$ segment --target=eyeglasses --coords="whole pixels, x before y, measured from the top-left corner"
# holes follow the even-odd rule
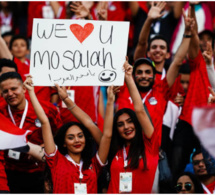
[[[190,191],[192,187],[192,184],[190,183],[186,183],[185,182],[184,187],[186,191]],[[176,192],[181,192],[183,187],[183,184],[177,184],[175,187]]]
[[[199,160],[193,160],[192,164],[193,162],[193,165],[199,165],[200,162],[205,163],[205,160],[203,159]]]

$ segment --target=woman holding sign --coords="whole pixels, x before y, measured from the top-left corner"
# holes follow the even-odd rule
[[[75,122],[71,122],[64,125],[60,128],[54,142],[49,122],[35,95],[31,77],[29,75],[24,84],[28,91],[35,111],[42,125],[42,133],[46,156],[46,160],[51,170],[53,186],[53,193],[97,193],[97,180],[99,172],[106,162],[109,150],[112,134],[112,123],[110,123],[111,120],[108,116],[105,121],[103,135],[101,132],[88,115],[84,112],[73,102],[68,97],[65,87],[60,87],[56,85],[59,95],[72,113],[82,124]],[[108,97],[107,112],[113,112],[113,106],[115,98],[115,93],[119,89],[111,87],[108,88]],[[97,154],[92,158],[92,140],[89,134],[90,132],[99,146]]]
[[[131,65],[130,66],[127,60],[124,64],[125,74],[125,81],[129,90],[129,92],[133,102],[135,113],[133,110],[125,108],[120,110],[115,114],[113,122],[113,135],[111,143],[110,156],[109,154],[111,164],[110,167],[110,171],[111,177],[108,190],[108,193],[151,193],[152,188],[157,167],[159,155],[159,147],[157,137],[152,124],[145,110],[139,93],[132,77],[132,73],[133,69]],[[112,112],[108,114],[113,116]]]

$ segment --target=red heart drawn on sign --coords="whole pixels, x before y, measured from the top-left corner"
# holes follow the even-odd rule
[[[83,27],[78,24],[74,24],[70,25],[70,29],[71,31],[79,41],[81,43],[91,34],[94,28],[94,25],[92,23],[88,23],[83,26],[85,27]]]

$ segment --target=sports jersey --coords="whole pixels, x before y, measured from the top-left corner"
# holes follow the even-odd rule
[[[164,79],[160,81],[156,80],[151,90],[147,92],[140,92],[143,102],[145,97],[145,104],[151,117],[152,121],[154,127],[157,132],[157,136],[159,136],[161,141],[161,133],[163,117],[168,99],[170,98],[171,94],[170,92],[171,90],[168,86],[166,79],[165,77]],[[133,103],[129,94],[128,88],[125,86],[121,89],[120,90],[119,95],[116,102],[118,109],[127,108],[134,110]]]
[[[9,191],[9,188],[7,184],[8,183],[7,181],[7,177],[5,171],[5,166],[4,155],[4,151],[0,151],[0,191]]]
[[[47,155],[46,153],[46,161],[48,165],[50,168],[52,177],[53,185],[53,193],[70,193],[74,194],[74,183],[80,183],[79,178],[79,166],[74,164],[70,161],[57,150],[56,150],[54,154],[51,154]],[[87,193],[97,193],[97,179],[103,165],[100,160],[98,155],[96,153],[96,156],[92,158],[92,163],[89,168],[90,169],[84,170],[82,169],[83,178],[81,182],[82,183],[86,183],[87,185]]]
[[[81,86],[76,86],[74,87],[67,87],[67,90],[68,94],[71,94],[70,98],[85,112],[89,115],[94,122],[97,123],[98,117],[98,111],[99,91],[100,87],[86,86],[87,87]],[[63,121],[63,123],[65,123],[73,121],[77,121],[77,120],[71,113],[67,108],[62,102],[60,99],[59,104],[60,114]]]
[[[190,78],[189,85],[187,93],[180,118],[180,119],[185,121],[191,124],[191,116],[194,106],[199,106],[206,105],[208,100],[209,94],[208,86],[210,86],[210,83],[208,77],[206,68],[206,64],[201,53],[201,51],[199,51],[198,56],[194,59],[189,59],[189,64],[191,72],[190,74]]]
[[[26,59],[25,62],[21,62],[18,58],[14,57],[13,61],[15,62],[17,66],[18,72],[21,76],[23,81],[27,80],[26,79],[26,75],[29,74],[30,67],[30,63],[29,59]]]
[[[144,136],[143,137],[145,148],[145,152],[147,163],[147,169],[143,171],[144,167],[144,163],[142,159],[142,157],[139,161],[139,165],[137,169],[134,169],[126,168],[126,172],[132,172],[132,189],[131,193],[151,193],[155,175],[156,170],[158,165],[159,153],[159,146],[158,139],[159,139],[156,134],[156,132],[154,132],[151,138],[152,139],[149,139]],[[125,173],[124,164],[123,150],[121,148],[117,153],[112,161],[111,165],[110,170],[111,177],[108,189],[108,193],[119,193],[119,184],[120,178],[119,180],[120,173]],[[129,148],[130,147],[126,147],[126,152],[128,155]]]
[[[44,169],[44,163],[40,162],[36,162],[32,159],[28,159],[29,157],[30,156],[24,153],[21,153],[19,160],[13,159],[8,157],[8,151],[5,151],[5,153],[6,169],[20,171],[29,172],[29,173],[37,171],[43,171]],[[22,129],[27,130],[31,130],[32,134],[28,136],[28,140],[33,143],[39,145],[43,143],[42,135],[41,124],[37,118],[32,105],[30,101],[28,101],[29,104],[27,114]],[[42,101],[40,102],[49,120],[53,133],[54,133],[59,129],[62,124],[62,122],[59,114],[55,106],[54,106],[50,103]],[[11,109],[16,125],[19,127],[21,119],[23,115],[24,110],[16,111],[12,111]],[[3,115],[11,120],[8,110],[8,106],[9,105],[5,104],[0,106],[0,111]]]
[[[211,193],[212,195],[214,193],[215,189],[215,181],[213,181],[213,182],[209,184],[206,186],[207,188]],[[204,193],[207,194],[209,194],[205,191],[204,189]]]

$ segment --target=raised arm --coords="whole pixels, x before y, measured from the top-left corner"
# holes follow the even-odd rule
[[[0,58],[4,58],[8,59],[13,60],[13,57],[6,44],[4,40],[0,34]]]
[[[31,76],[27,76],[27,78],[24,84],[28,91],[33,107],[36,114],[38,118],[41,123],[42,133],[44,144],[45,152],[48,154],[50,154],[54,152],[55,150],[55,145],[52,133],[50,124],[48,118],[45,113],[38,100],[36,96],[34,91],[33,82],[31,78]]]
[[[198,28],[197,21],[196,22],[195,8],[195,4],[197,4],[197,2],[194,2],[190,1],[191,11],[191,17],[194,18],[195,22],[194,31],[193,29],[192,34],[189,50],[189,58],[191,59],[195,59],[197,56],[199,52],[200,48],[199,43]]]
[[[135,50],[134,56],[134,60],[135,62],[138,58],[145,57],[146,55],[148,44],[148,38],[150,33],[151,25],[152,24],[154,20],[158,19],[164,15],[160,13],[164,8],[166,4],[165,2],[159,2],[158,0],[158,4],[157,2],[156,6],[154,2],[151,3],[151,7],[148,13],[147,19],[146,20],[143,26],[139,36],[139,40],[137,46]]]
[[[74,0],[70,6],[71,8],[71,12],[72,10],[75,14],[77,18],[88,19],[92,19],[92,17],[90,13],[90,9],[81,2],[74,2]]]
[[[146,137],[151,138],[152,135],[154,131],[154,128],[146,112],[145,111],[141,98],[141,97],[134,81],[132,75],[133,67],[129,64],[127,60],[126,61],[124,64],[125,74],[125,81],[129,91],[131,97],[133,102],[135,112],[142,128],[143,132],[146,136]]]
[[[104,121],[103,135],[102,136],[98,151],[98,154],[103,164],[105,164],[108,156],[111,140],[112,136],[113,122],[114,104],[115,99],[115,95],[118,91],[119,87],[117,87],[109,86],[107,90],[107,94],[108,96],[106,110]]]
[[[97,144],[99,145],[101,140],[102,134],[102,133],[98,127],[96,126],[92,120],[89,115],[88,115],[79,107],[69,98],[65,87],[62,87],[57,84],[54,86],[56,86],[58,93],[59,96],[66,105],[68,109],[78,121],[84,125],[90,132]],[[86,100],[87,102],[87,99]]]
[[[215,73],[214,66],[212,58],[213,58],[213,51],[211,43],[208,40],[207,45],[206,52],[205,50],[202,54],[204,59],[206,63],[207,71],[209,80],[211,85],[214,90],[215,88]]]
[[[195,23],[193,18],[191,18],[191,8],[189,7],[188,13],[187,17],[183,8],[183,16],[185,24],[185,29],[183,38],[181,43],[171,64],[166,77],[169,88],[170,87],[174,84],[176,78],[177,78],[179,71],[179,70],[186,55],[188,51],[191,39],[192,29],[193,31],[194,25]]]

